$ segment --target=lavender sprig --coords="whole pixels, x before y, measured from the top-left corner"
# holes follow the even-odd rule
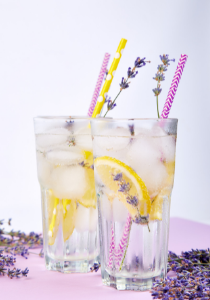
[[[15,277],[18,278],[23,277],[27,277],[28,271],[29,273],[28,267],[24,270],[14,268],[10,269],[15,264],[16,260],[15,255],[19,255],[27,259],[29,254],[34,252],[28,250],[32,248],[37,248],[43,245],[43,240],[40,235],[33,232],[29,233],[28,235],[23,232],[19,231],[15,231],[11,230],[10,232],[6,232],[4,229],[0,228],[0,275],[7,275],[11,279]],[[5,223],[4,220],[0,220],[0,225],[3,225]],[[41,251],[38,255],[43,258],[43,253],[41,249]],[[11,225],[11,219],[8,220],[8,225]]]
[[[111,98],[108,98],[108,96],[106,96],[105,103],[107,103],[107,110],[104,116],[105,117],[109,111],[113,109],[116,105],[115,102],[122,91],[128,88],[130,84],[129,79],[131,79],[135,78],[138,73],[139,72],[135,70],[138,68],[140,68],[146,65],[146,63],[150,63],[150,61],[145,61],[146,58],[145,57],[141,59],[142,58],[138,57],[137,58],[134,63],[134,67],[133,68],[129,67],[127,71],[127,78],[122,77],[122,79],[119,85],[120,85],[120,91],[112,102]]]
[[[179,256],[169,250],[168,261],[168,271],[172,271],[176,272],[176,277],[172,278],[168,277],[165,281],[156,281],[153,285],[152,292],[153,299],[196,299],[205,300],[210,299],[210,249],[203,250],[193,249],[191,251],[183,252]]]
[[[168,71],[167,70],[166,66],[167,68],[170,64],[168,63],[171,61],[173,61],[174,63],[175,59],[169,59],[169,55],[168,54],[164,54],[161,56],[160,54],[160,58],[162,62],[162,64],[158,65],[157,70],[158,68],[158,71],[153,78],[153,79],[157,81],[157,87],[153,89],[152,90],[156,98],[157,110],[157,114],[159,119],[160,117],[159,112],[158,101],[158,97],[160,94],[162,90],[160,87],[162,85],[159,83],[165,80],[164,72]]]
[[[107,95],[106,95],[104,104],[105,103],[107,103],[107,112],[113,109],[114,109],[115,106],[116,108],[116,103],[112,103],[114,102],[110,99],[112,98],[110,97]]]

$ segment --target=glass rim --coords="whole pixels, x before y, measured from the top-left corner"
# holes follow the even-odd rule
[[[91,121],[105,121],[109,122],[120,121],[168,121],[166,120],[173,121],[178,121],[178,119],[176,118],[109,118],[99,117],[97,118],[91,118]]]
[[[35,120],[37,119],[50,120],[57,120],[62,119],[60,120],[66,119],[64,120],[68,119],[66,120],[76,119],[89,120],[92,118],[88,116],[37,116],[32,118]]]

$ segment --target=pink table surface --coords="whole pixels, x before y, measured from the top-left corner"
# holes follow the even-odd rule
[[[113,288],[103,286],[101,281],[100,272],[85,274],[65,274],[45,270],[44,259],[32,254],[31,253],[28,260],[18,256],[16,266],[22,269],[29,267],[29,273],[27,278],[15,279],[10,280],[8,277],[0,277],[1,285],[0,289],[1,293],[1,299],[11,299],[32,300],[43,299],[47,300],[70,299],[92,299],[112,299],[119,300],[128,299],[132,296],[132,300],[138,299],[152,299],[150,292],[118,291]],[[205,249],[210,247],[210,226],[203,224],[178,218],[171,218],[170,224],[169,249],[175,253],[180,254],[182,250],[186,251],[192,248]]]

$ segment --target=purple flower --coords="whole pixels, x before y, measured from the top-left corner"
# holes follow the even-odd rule
[[[122,179],[122,173],[119,173],[115,175],[113,179],[115,180],[113,181],[121,181]]]
[[[162,65],[158,65],[158,67],[157,68],[160,73],[166,72],[167,70],[166,66]]]
[[[135,71],[135,68],[132,69],[129,67],[127,72],[128,78],[135,78],[135,77],[138,73],[138,71]]]
[[[105,103],[107,103],[107,111],[109,111],[113,109],[114,109],[115,106],[116,108],[116,103],[112,103],[114,102],[110,99],[112,98],[110,97],[107,95],[106,95],[104,104]]]
[[[79,163],[80,166],[85,167],[85,162],[83,161]]]
[[[129,87],[129,84],[125,78],[123,77],[120,84],[121,89],[125,89]]]
[[[128,196],[126,199],[128,203],[132,205],[133,206],[137,206],[139,202],[137,197],[135,196]]]
[[[161,90],[158,86],[158,88],[155,88],[151,91],[153,91],[155,96],[159,96],[160,92],[161,94],[162,88]]]
[[[128,125],[129,129],[130,132],[133,137],[134,135],[134,124],[130,124],[132,125]]]
[[[176,62],[175,61],[175,59],[171,59],[167,58],[170,56],[167,54],[165,55],[164,53],[162,57],[160,54],[160,58],[164,65],[166,66],[170,65],[169,62],[170,61]]]
[[[29,269],[27,267],[26,269],[22,271],[22,275],[25,277],[27,277],[28,272],[29,274]]]
[[[147,58],[145,57],[141,59],[139,58],[141,57],[137,57],[137,59],[136,59],[134,64],[136,68],[138,68],[142,67],[146,65],[145,59]]]
[[[72,128],[72,126],[74,122],[74,120],[69,120],[71,121],[64,121],[66,122],[65,126],[68,130],[71,126]]]
[[[90,268],[91,272],[95,271],[96,273],[98,271],[101,265],[100,262],[98,263],[94,263],[93,267]]]
[[[159,82],[162,81],[164,81],[165,80],[165,76],[161,73],[157,73],[153,79]]]
[[[129,191],[130,189],[130,184],[129,183],[125,184],[127,183],[124,183],[120,184],[120,189],[117,191],[122,192],[124,193]]]
[[[134,223],[139,224],[148,224],[149,219],[149,215],[145,216],[143,216],[139,215],[135,217]]]

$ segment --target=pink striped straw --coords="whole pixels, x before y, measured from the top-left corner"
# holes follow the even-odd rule
[[[128,215],[124,229],[122,238],[121,239],[118,247],[116,250],[114,234],[114,229],[112,224],[111,233],[111,238],[109,250],[109,258],[108,267],[111,268],[113,267],[113,264],[115,264],[115,266],[119,268],[125,251],[128,241],[131,223],[132,220],[130,214],[128,214]]]
[[[116,251],[115,258],[115,262],[117,267],[120,267],[121,262],[123,258],[124,252],[125,252],[128,241],[129,236],[130,232],[130,228],[132,220],[130,215],[129,213],[127,219],[123,233],[123,235],[121,239],[117,250]]]
[[[110,55],[109,53],[105,53],[104,59],[102,64],[100,72],[98,78],[95,88],[94,92],[90,105],[88,112],[88,116],[91,117],[93,112],[99,95],[101,88],[105,73],[106,73],[107,67],[109,61]]]
[[[187,60],[188,56],[184,54],[182,54],[179,60],[175,74],[172,81],[171,86],[169,90],[168,95],[165,102],[161,116],[161,118],[168,118],[168,115],[170,111],[178,86],[179,82],[181,78],[185,64]]]
[[[114,229],[113,225],[112,223],[111,234],[110,248],[109,251],[109,258],[108,267],[111,268],[113,267],[113,259],[115,255],[115,244]]]

